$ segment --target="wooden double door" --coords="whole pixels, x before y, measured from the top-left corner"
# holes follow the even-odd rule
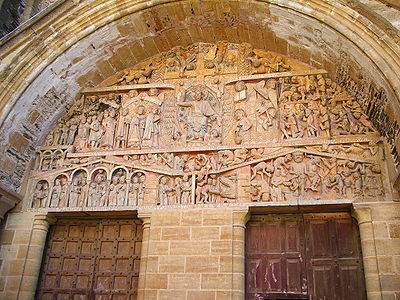
[[[346,213],[331,214],[277,215],[254,216],[247,225],[246,232],[246,299],[298,299],[321,300],[342,300],[346,299],[359,300],[365,300],[366,296],[362,260],[357,223]]]
[[[36,299],[45,300],[97,300],[136,299],[137,292],[142,233],[142,227],[137,219],[93,219],[89,220],[65,219],[59,221],[50,228],[49,235],[36,295]]]

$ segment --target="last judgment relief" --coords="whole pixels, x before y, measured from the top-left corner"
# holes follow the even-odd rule
[[[216,44],[198,43],[185,48],[178,47],[144,61],[109,78],[98,86],[82,90],[80,98],[48,135],[43,146],[38,151],[35,167],[30,180],[30,207],[34,209],[92,209],[133,206],[222,205],[232,203],[325,201],[334,200],[369,201],[387,197],[382,141],[365,114],[361,105],[329,77],[325,71],[275,53],[254,48],[248,44],[234,44],[222,41]]]

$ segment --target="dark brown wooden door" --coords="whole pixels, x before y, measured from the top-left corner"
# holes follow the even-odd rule
[[[260,221],[249,222],[247,226],[246,243],[246,261],[247,299],[263,299],[271,297],[283,297],[289,294],[298,297],[298,299],[307,294],[305,282],[306,278],[304,250],[303,219],[297,216],[281,216],[277,217],[270,217],[266,220]]]
[[[36,298],[42,300],[66,299],[70,300],[97,300],[136,299],[142,234],[142,227],[137,220],[128,219],[124,220],[104,219],[100,220],[61,220],[55,225],[51,227],[49,236]]]
[[[366,298],[362,260],[357,223],[347,214],[315,214],[311,215],[305,215],[307,269],[308,271],[310,299],[343,300],[341,299],[364,300]]]
[[[246,299],[285,299],[336,300],[351,299],[362,300],[366,298],[357,223],[346,212],[336,214],[316,214],[285,216],[256,216],[247,224],[246,235]]]

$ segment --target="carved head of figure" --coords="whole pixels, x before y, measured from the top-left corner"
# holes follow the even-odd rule
[[[158,96],[159,94],[159,92],[157,88],[151,88],[149,91],[149,95],[152,96]]]
[[[136,90],[130,90],[128,94],[130,98],[133,98],[138,96],[138,91]]]
[[[139,105],[141,106],[138,106],[137,111],[138,115],[144,115],[145,113],[145,107],[143,105]]]
[[[299,163],[303,162],[304,157],[304,153],[302,152],[294,152],[293,155],[293,160],[297,163]]]
[[[285,162],[290,162],[292,159],[292,154],[289,154],[285,155],[284,159],[285,157]]]
[[[197,87],[193,89],[191,94],[193,102],[194,101],[199,101],[203,100],[204,96],[204,92],[203,91],[200,87]]]
[[[146,176],[143,174],[141,174],[140,177],[140,182],[143,183],[144,183]]]
[[[273,174],[274,177],[280,177],[282,175],[282,171],[281,168],[276,168]]]
[[[136,184],[139,183],[139,177],[138,176],[134,176],[132,179],[132,183]]]
[[[113,110],[112,108],[109,112],[109,116],[112,118],[114,118],[116,113],[115,112],[114,108]]]
[[[274,89],[276,88],[277,80],[275,79],[270,79],[266,81],[265,86],[266,88],[270,89]]]
[[[160,184],[164,184],[163,185],[167,184],[167,180],[168,182],[167,177],[163,176],[162,178],[161,176],[160,183]]]
[[[119,182],[123,184],[126,183],[126,177],[124,173],[121,173],[120,177],[119,178]]]
[[[119,183],[119,177],[117,174],[113,176],[112,179],[112,184],[116,185],[117,184]]]
[[[81,176],[79,175],[77,176],[75,176],[72,181],[72,183],[75,187],[76,186],[80,185],[81,181]]]
[[[239,121],[240,120],[241,120],[246,117],[246,112],[242,109],[237,109],[235,112],[235,119]]]
[[[180,186],[182,183],[182,178],[178,177],[176,177],[175,180],[175,184],[176,186]]]
[[[189,181],[189,178],[187,174],[184,174],[183,177],[183,181],[185,182]]]
[[[103,181],[104,175],[101,173],[100,173],[96,175],[94,179],[94,181],[98,184],[99,184]]]
[[[60,186],[61,184],[60,179],[56,179],[55,182],[55,186]]]
[[[361,115],[362,115],[362,113],[358,111],[357,111],[353,112],[354,119],[355,117],[357,120],[360,119]]]
[[[129,109],[127,108],[123,108],[121,111],[121,115],[123,116],[127,116],[129,113]]]
[[[86,122],[86,117],[83,115],[81,115],[80,118],[80,122],[81,124],[85,124]]]
[[[246,84],[245,85],[244,81],[240,81],[242,80],[238,81],[237,81],[234,86],[235,87],[235,91],[238,92],[242,91],[247,89]]]

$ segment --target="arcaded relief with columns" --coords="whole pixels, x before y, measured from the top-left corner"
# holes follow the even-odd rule
[[[227,205],[231,203],[332,201],[345,200],[356,201],[383,200],[391,193],[386,183],[382,141],[365,114],[363,107],[329,77],[326,72],[278,54],[254,48],[250,45],[220,42],[216,44],[198,43],[185,48],[178,47],[147,60],[104,81],[100,86],[83,90],[80,98],[48,135],[44,145],[38,150],[35,168],[30,179],[29,208],[78,210],[93,209],[112,209],[143,206],[156,206]]]

